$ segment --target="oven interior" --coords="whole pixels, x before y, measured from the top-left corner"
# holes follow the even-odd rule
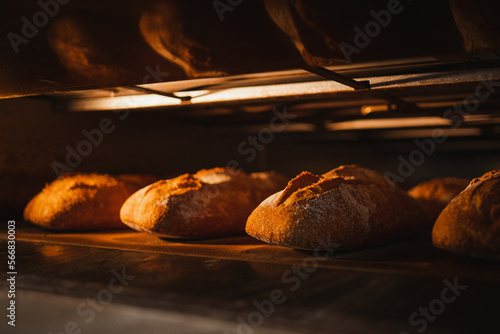
[[[464,257],[434,248],[429,236],[353,252],[334,252],[325,262],[312,262],[310,253],[262,243],[246,236],[190,241],[166,240],[130,230],[78,233],[56,233],[32,226],[22,220],[22,209],[30,198],[62,172],[151,173],[165,179],[196,170],[231,164],[248,172],[276,170],[292,178],[304,170],[320,174],[341,165],[356,164],[381,172],[406,189],[431,178],[450,176],[473,178],[500,167],[500,60],[496,49],[484,41],[468,49],[460,29],[448,27],[453,14],[438,11],[428,16],[431,28],[444,27],[437,38],[425,49],[363,54],[353,62],[316,66],[297,60],[296,52],[271,55],[282,63],[259,64],[257,60],[239,59],[242,71],[220,76],[185,77],[181,70],[142,46],[137,59],[118,59],[117,63],[131,70],[127,77],[86,79],[61,66],[45,38],[34,37],[17,56],[3,51],[0,109],[0,212],[5,220],[16,220],[18,316],[16,330],[23,332],[104,333],[164,332],[169,333],[386,333],[391,331],[401,333],[491,333],[495,328],[499,291],[500,267],[494,262]],[[151,0],[139,5],[127,0],[118,10],[111,2],[77,2],[58,9],[78,22],[92,21],[83,27],[116,27],[102,34],[115,36],[108,49],[114,56],[125,38],[134,46],[144,43],[129,27],[139,9],[159,3]],[[35,5],[8,4],[12,14],[40,10]],[[242,2],[234,7],[234,21],[255,8]],[[436,8],[451,6],[457,13],[461,1],[436,1]],[[455,293],[454,302],[441,302],[445,287]],[[4,21],[4,27],[19,26],[17,14]],[[2,233],[2,254],[7,257],[6,233]],[[6,299],[8,284],[2,284],[2,300]],[[202,9],[196,9],[192,19],[203,16]],[[289,51],[290,45],[283,43],[278,50]],[[14,334],[13,326],[1,326]],[[110,282],[121,281],[119,288]],[[50,23],[46,29],[55,33]]]

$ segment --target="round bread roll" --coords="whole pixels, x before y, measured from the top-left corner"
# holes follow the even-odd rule
[[[120,217],[124,223],[134,229],[158,235],[163,237],[188,239],[224,236],[244,233],[246,219],[255,207],[268,196],[283,188],[287,181],[285,177],[276,173],[258,173],[250,175],[244,172],[228,168],[215,168],[200,171],[195,174],[185,174],[173,179],[159,181],[136,192],[124,203],[120,213]]]
[[[408,191],[408,194],[417,200],[427,212],[431,220],[435,221],[444,208],[448,205],[449,202],[469,185],[470,180],[461,178],[446,177],[444,178],[437,178],[419,184]]]
[[[473,180],[467,188],[452,200],[439,216],[434,226],[432,233],[433,244],[437,247],[449,251],[474,257],[496,260],[500,260],[500,169],[486,173],[481,177]]]
[[[339,245],[338,249],[357,249],[407,238],[425,232],[430,226],[426,216],[416,201],[399,188],[377,172],[354,165],[340,167],[320,176],[304,172],[289,182],[286,189],[269,197],[254,210],[247,221],[246,232],[253,237],[265,242],[298,249],[311,250],[324,247],[324,243],[335,243]]]
[[[24,211],[24,219],[36,225],[49,229],[74,231],[124,228],[125,226],[120,220],[119,214],[121,206],[129,196],[139,189],[159,179],[149,175],[120,175],[114,176],[105,174],[89,173],[66,173],[49,184],[28,203]]]

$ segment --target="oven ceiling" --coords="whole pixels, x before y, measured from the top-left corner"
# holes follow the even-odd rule
[[[306,83],[319,80],[299,69],[317,70],[325,67],[348,75],[346,68],[366,68],[376,64],[397,66],[402,59],[419,59],[419,67],[429,62],[454,65],[474,63],[474,67],[497,68],[500,34],[497,18],[500,11],[500,5],[493,0],[485,1],[446,0],[409,2],[387,1],[347,1],[285,0],[239,1],[169,0],[121,1],[71,0],[9,1],[1,0],[0,27],[4,38],[0,39],[0,98],[61,93],[100,88],[121,87],[120,92],[130,89],[136,94],[148,93],[147,89],[159,91],[164,98],[175,92],[202,90],[204,80],[212,90],[215,82],[218,90],[244,85],[263,87],[259,80],[276,83],[276,73],[286,73],[286,82],[299,78]],[[415,67],[407,66],[405,75],[411,75]],[[169,96],[179,101],[186,101],[188,97]],[[88,97],[97,91],[90,91],[81,96]],[[318,93],[330,93],[328,87]],[[256,90],[257,99],[263,93]]]

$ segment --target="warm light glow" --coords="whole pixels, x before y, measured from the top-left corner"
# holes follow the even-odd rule
[[[366,115],[373,112],[388,112],[390,108],[390,110],[395,110],[397,106],[393,105],[383,104],[385,105],[377,105],[363,106],[361,107],[361,111],[363,115]]]
[[[257,101],[272,98],[276,98],[294,96],[322,94],[333,92],[346,91],[352,91],[354,89],[332,81],[320,81],[318,82],[296,83],[266,86],[246,87],[233,88],[216,91],[212,91],[208,94],[206,90],[183,92],[177,92],[173,94],[180,97],[192,96],[191,101],[182,103],[180,99],[173,98],[157,94],[110,97],[104,98],[76,99],[72,100],[68,105],[68,111],[88,111],[105,110],[134,109],[156,107],[178,106],[182,104],[196,104],[200,105],[224,102],[230,102]]]
[[[327,124],[326,128],[331,131],[342,130],[350,130],[373,129],[392,128],[413,127],[434,126],[438,127],[443,126],[449,126],[453,124],[450,120],[437,117],[413,117],[409,118],[377,119],[361,120],[357,120],[334,123]]]
[[[104,98],[84,99],[77,99],[72,101],[69,106],[70,110],[77,111],[113,110],[145,108],[151,107],[181,105],[181,100],[179,99],[153,94],[144,95],[124,96]]]

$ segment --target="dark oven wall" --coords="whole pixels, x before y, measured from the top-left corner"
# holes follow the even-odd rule
[[[237,166],[248,172],[267,170],[275,170],[292,177],[304,170],[321,174],[342,164],[358,164],[379,171],[406,188],[426,179],[443,176],[478,177],[488,170],[500,169],[500,139],[486,136],[472,139],[460,138],[448,138],[440,143],[430,138],[382,139],[366,133],[354,137],[344,133],[317,131],[293,131],[283,132],[280,121],[270,114],[268,119],[250,127],[241,124],[207,121],[201,117],[173,117],[184,112],[166,111],[130,112],[58,113],[53,110],[50,100],[39,98],[20,98],[0,101],[0,180],[1,185],[0,208],[3,214],[20,214],[27,201],[47,183],[56,178],[63,171],[121,173],[151,173],[166,178],[201,169],[228,165]]]

